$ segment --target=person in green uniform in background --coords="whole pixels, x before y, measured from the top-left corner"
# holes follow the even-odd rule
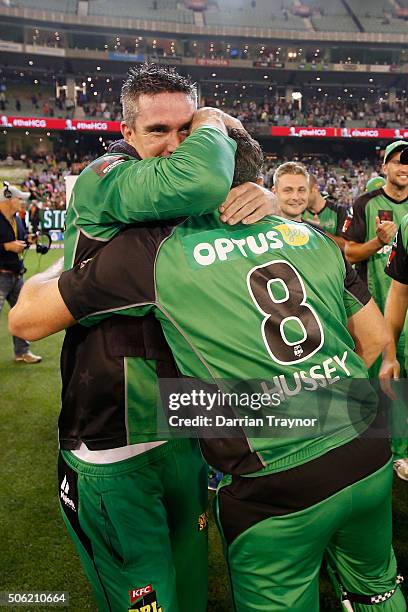
[[[407,315],[408,303],[408,214],[402,221],[385,269],[386,273],[392,280],[385,307],[385,320],[393,340],[388,346],[384,354],[379,376],[382,380],[399,379],[401,367],[397,357],[397,348]],[[408,461],[398,460],[395,463],[395,468],[400,478],[408,481]],[[406,345],[405,362],[405,371],[408,371],[408,348]],[[408,147],[405,152],[408,163]],[[407,428],[407,419],[404,424]],[[391,396],[395,395],[391,392]]]
[[[366,192],[369,192],[380,189],[386,185],[386,181],[383,177],[379,176],[377,176],[368,180],[366,186]]]
[[[343,251],[344,249],[344,239],[342,235],[342,230],[347,214],[347,207],[329,197],[329,195],[321,193],[315,175],[311,174],[309,176],[310,188],[307,209],[303,214],[303,220],[312,222],[321,226],[322,229],[331,235],[333,239]]]
[[[142,316],[151,311],[160,322],[182,375],[210,382],[253,380],[251,389],[281,400],[281,411],[274,405],[265,413],[273,420],[269,428],[261,427],[261,437],[243,420],[240,437],[229,437],[224,427],[217,438],[204,438],[201,442],[208,463],[228,474],[217,493],[217,518],[224,540],[232,587],[233,607],[239,612],[310,612],[318,609],[318,576],[324,553],[327,558],[345,610],[406,612],[391,544],[391,499],[392,465],[388,439],[372,436],[376,427],[375,398],[367,384],[367,367],[374,361],[387,340],[383,318],[355,271],[346,263],[340,250],[328,236],[310,225],[270,216],[250,227],[222,225],[216,212],[148,227],[133,227],[120,234],[93,258],[62,274],[58,282],[31,280],[11,316],[11,327],[33,338],[54,332],[78,320],[89,326],[115,311]],[[259,148],[244,135],[237,134],[236,181],[255,169],[261,159]],[[304,431],[280,431],[274,415],[322,418],[318,389],[323,387],[326,413],[315,429],[309,418]],[[292,175],[302,179],[307,192],[308,176],[303,166],[291,167]],[[54,304],[54,320],[44,316],[44,305]],[[239,414],[251,417],[255,413],[238,405]],[[372,404],[368,420],[359,408]],[[201,411],[215,420],[218,415],[207,411],[204,404]],[[213,434],[218,420],[208,424]],[[26,313],[29,306],[32,317],[27,321]],[[242,143],[244,155],[238,155]]]
[[[402,151],[408,147],[408,141],[395,141],[385,148],[383,171],[387,181],[384,187],[361,195],[354,203],[343,226],[344,236],[346,240],[345,253],[351,264],[355,264],[358,272],[366,284],[380,309],[383,313],[391,281],[384,271],[393,241],[403,217],[408,213],[408,165],[400,161]],[[401,402],[401,407],[393,412],[401,417],[401,424],[397,421],[394,426],[393,449],[395,460],[402,461],[408,466],[408,440],[400,437],[400,432],[404,430],[403,417],[405,410],[404,398],[394,400]],[[401,376],[406,378],[405,363],[405,330],[401,335],[397,352],[401,368]],[[378,378],[381,362],[379,358],[370,370],[370,377]]]

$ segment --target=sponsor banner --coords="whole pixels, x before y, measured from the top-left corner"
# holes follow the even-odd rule
[[[389,72],[390,70],[390,66],[388,65],[371,65],[373,64],[366,66],[367,70],[367,72],[384,73]]]
[[[46,231],[63,229],[65,225],[66,210],[45,210],[41,212],[41,226],[43,231]]]
[[[29,45],[25,46],[26,53],[46,55],[50,55],[54,56],[65,57],[66,53],[65,48],[58,48],[45,46]]]
[[[52,230],[49,233],[52,241],[51,248],[64,248],[60,244],[56,244],[62,242],[64,239],[64,234],[62,231]]]
[[[293,127],[273,126],[271,129],[271,135],[277,137],[318,137],[341,138],[368,138],[395,139],[408,138],[408,129],[388,129],[366,128],[344,128],[322,127],[303,127],[299,126]]]
[[[53,241],[63,239],[59,236],[61,235],[63,236],[59,230],[64,230],[65,222],[66,210],[54,210],[46,209],[44,210],[40,210],[40,217],[41,227],[42,231],[49,232],[55,231],[55,237],[52,237]],[[27,210],[25,218],[26,226],[29,227],[29,213]]]
[[[0,40],[0,51],[18,52],[22,52],[23,50],[23,45],[21,44],[9,41]]]
[[[271,136],[280,136],[309,137],[335,137],[337,129],[329,127],[287,127],[277,126],[271,128]]]
[[[179,65],[183,63],[184,58],[180,56],[171,56],[167,57],[163,57],[155,58],[152,61],[159,64],[170,65]]]
[[[117,61],[136,62],[144,62],[145,58],[144,54],[121,53],[109,51],[108,54],[108,59],[111,60]]]
[[[72,130],[85,131],[108,132],[120,132],[120,122],[116,121],[92,120],[64,119],[37,117],[28,117],[0,115],[0,128],[37,128],[51,130]]]
[[[392,139],[396,137],[396,129],[388,129],[366,128],[342,128],[342,136],[346,137],[359,138],[381,138]]]
[[[72,119],[72,127],[68,127],[65,129],[72,129],[82,131],[91,131],[114,132],[120,132],[120,122],[117,121],[79,120]]]
[[[34,129],[59,130],[72,130],[93,132],[120,133],[120,121],[64,119],[37,117],[27,117],[0,115],[0,129],[9,128]],[[272,126],[270,136],[283,137],[317,137],[340,138],[364,138],[403,139],[408,138],[408,128],[387,129],[373,128],[344,128],[330,127],[298,126],[287,127],[283,126]]]
[[[224,59],[199,58],[197,58],[196,61],[196,65],[205,66],[212,66],[217,67],[230,66],[230,60]]]
[[[326,63],[301,63],[296,67],[300,70],[315,71],[325,71],[330,70],[330,65]]]
[[[284,64],[281,62],[270,62],[265,60],[263,61],[254,61],[253,64],[254,67],[271,68],[275,69],[278,68],[284,68]]]

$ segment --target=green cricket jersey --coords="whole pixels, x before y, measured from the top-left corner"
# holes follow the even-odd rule
[[[359,389],[364,388],[367,372],[363,362],[354,351],[354,343],[346,327],[347,319],[369,301],[369,294],[353,269],[345,263],[341,251],[323,232],[305,224],[292,222],[279,217],[269,217],[252,226],[229,226],[222,224],[216,213],[152,227],[133,227],[121,233],[91,260],[63,274],[58,284],[66,305],[76,319],[90,325],[103,316],[114,312],[131,317],[153,312],[160,322],[182,375],[210,382],[217,381],[223,388],[231,382],[254,380],[250,388],[281,399],[280,407],[270,406],[270,414],[294,418],[313,415],[320,417],[317,427],[304,436],[291,436],[288,430],[281,434],[258,437],[245,420],[238,423],[244,432],[244,437],[227,439],[220,447],[220,441],[205,440],[206,459],[213,465],[230,473],[259,473],[283,470],[306,462],[355,438],[368,424],[356,406],[361,401],[353,395],[355,378]],[[246,408],[247,418],[257,415],[251,408]]]
[[[328,197],[325,200],[325,207],[316,215],[307,209],[303,213],[302,218],[304,221],[318,223],[321,228],[328,233],[335,236],[342,236],[342,230],[347,214],[347,207]]]
[[[83,171],[76,182],[71,196],[66,218],[66,228],[64,237],[65,259],[65,268],[70,268],[76,262],[91,256],[125,226],[132,223],[173,218],[184,215],[201,214],[214,210],[226,199],[233,180],[236,143],[215,127],[202,127],[195,130],[169,158],[160,157],[141,160],[132,146],[118,147],[92,162]],[[131,149],[130,154],[125,151]]]
[[[399,230],[393,244],[391,253],[390,254],[385,271],[390,277],[403,284],[408,284],[408,214],[402,219]]]
[[[80,175],[75,185],[68,210],[65,237],[65,267],[70,268],[73,264],[90,258],[127,224],[155,219],[176,217],[182,214],[200,214],[217,208],[227,197],[234,173],[236,143],[216,128],[202,127],[189,136],[169,158],[156,158],[140,160],[135,149],[123,141],[115,142],[107,154],[91,163]],[[83,441],[90,450],[103,450],[135,443],[154,441],[158,439],[156,434],[157,376],[178,376],[173,359],[158,322],[151,316],[128,320],[123,317],[102,323],[90,331],[78,325],[67,330],[61,354],[62,406],[59,422],[60,448],[68,450],[76,449]]]
[[[408,212],[408,198],[401,202],[396,201],[387,195],[382,188],[361,195],[355,202],[350,210],[343,229],[345,238],[359,243],[364,243],[376,237],[376,219],[377,215],[381,220],[391,220],[399,227],[402,219]],[[375,254],[367,260],[357,264],[356,268],[362,278],[367,282],[369,290],[382,312],[384,312],[384,307],[390,284],[390,278],[383,272],[392,247],[392,241],[383,247]]]

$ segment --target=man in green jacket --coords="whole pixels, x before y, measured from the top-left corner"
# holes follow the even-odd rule
[[[166,440],[165,436],[156,434],[157,376],[176,375],[176,368],[159,325],[151,315],[142,319],[118,316],[108,323],[99,325],[90,333],[79,325],[67,331],[62,352],[62,408],[59,420],[60,455],[59,468],[59,486],[62,514],[93,588],[99,609],[104,611],[149,606],[173,612],[205,611],[207,595],[207,516],[206,469],[196,442],[189,440]],[[124,140],[114,143],[110,151],[90,164],[77,179],[69,205],[65,238],[65,268],[93,257],[98,250],[128,225],[216,209],[223,204],[225,221],[233,222],[239,208],[249,220],[265,214],[271,195],[253,183],[230,191],[234,170],[235,142],[227,136],[226,124],[241,125],[218,109],[202,109],[196,112],[196,91],[191,82],[169,69],[145,64],[131,72],[122,89],[123,116],[122,129]]]

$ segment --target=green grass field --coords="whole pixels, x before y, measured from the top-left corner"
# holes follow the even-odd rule
[[[70,596],[69,609],[75,612],[97,610],[92,595],[59,513],[56,479],[57,430],[60,386],[59,375],[59,355],[62,333],[34,344],[31,349],[43,357],[43,362],[37,365],[15,364],[12,360],[12,342],[6,327],[7,305],[0,320],[0,398],[2,443],[0,447],[0,551],[0,591],[68,591]],[[212,520],[210,526],[210,549],[209,612],[230,612],[226,571],[219,538]],[[394,489],[394,514],[395,548],[401,571],[408,577],[408,484],[397,480]],[[54,250],[41,258],[31,251],[27,254],[26,265],[30,274],[43,270],[63,254],[61,250]],[[340,610],[327,578],[323,575],[321,587],[321,611]],[[53,607],[21,608],[52,612]]]

